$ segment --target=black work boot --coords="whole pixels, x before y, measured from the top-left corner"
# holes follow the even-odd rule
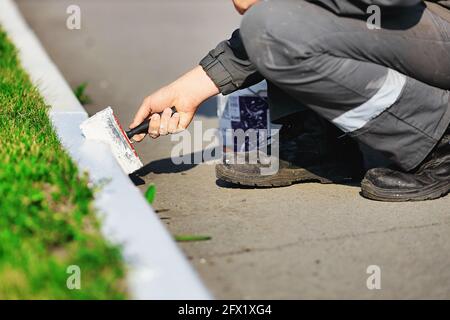
[[[368,171],[361,185],[363,196],[373,200],[393,202],[418,201],[430,200],[439,198],[449,193],[450,189],[450,128],[433,151],[418,168],[409,173],[394,170],[387,168],[377,168]]]
[[[256,187],[281,187],[303,182],[312,182],[329,183],[350,181],[354,179],[361,180],[363,170],[362,157],[357,144],[347,137],[340,138],[342,132],[318,116],[312,111],[303,111],[281,121],[283,125],[279,133],[279,167],[276,173],[268,175],[261,174],[261,169],[269,166],[260,162],[256,163],[245,161],[220,164],[216,166],[216,175],[218,179],[237,185]],[[241,153],[237,155],[237,159],[252,159],[251,153]],[[251,151],[257,154],[254,159],[259,156],[257,151]]]

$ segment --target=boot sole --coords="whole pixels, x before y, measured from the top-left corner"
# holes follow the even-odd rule
[[[242,173],[238,175],[234,174],[232,170],[228,170],[222,166],[216,166],[216,177],[221,180],[237,185],[251,187],[263,188],[286,187],[297,183],[308,182],[319,182],[323,184],[328,184],[336,182],[317,175],[305,169],[286,170],[274,176],[264,176],[246,175]]]
[[[396,193],[392,191],[388,191],[379,188],[374,185],[367,179],[363,179],[361,183],[361,193],[363,197],[373,200],[377,201],[390,202],[410,202],[421,201],[434,200],[446,196],[450,191],[450,182],[444,182],[440,185],[418,191],[414,191],[402,193]]]

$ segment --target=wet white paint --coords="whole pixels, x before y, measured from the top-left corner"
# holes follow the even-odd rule
[[[107,108],[99,112],[81,124],[80,128],[84,136],[88,140],[99,141],[108,144],[114,156],[126,174],[130,174],[139,169],[144,165],[142,163],[120,125],[117,121],[114,115],[111,107],[107,107]]]

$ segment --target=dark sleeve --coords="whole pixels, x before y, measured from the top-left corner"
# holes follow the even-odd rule
[[[306,0],[308,1],[325,7],[330,10],[339,15],[367,15],[367,10],[368,6],[373,5],[377,5],[381,8],[393,8],[410,7],[415,6],[424,2],[421,0]]]
[[[200,61],[200,64],[208,75],[220,90],[221,93],[225,95],[240,89],[246,88],[263,80],[263,78],[258,72],[256,68],[249,59],[245,49],[238,29],[233,32],[232,36],[229,40],[221,42],[216,48],[209,52],[207,56]]]

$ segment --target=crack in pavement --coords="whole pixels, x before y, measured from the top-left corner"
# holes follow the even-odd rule
[[[203,256],[201,257],[208,258],[219,258],[239,255],[248,253],[253,252],[268,252],[277,250],[281,250],[295,246],[301,244],[312,242],[326,242],[330,241],[343,240],[347,239],[354,238],[354,239],[372,235],[408,230],[422,229],[440,226],[446,226],[450,225],[450,222],[442,223],[437,222],[429,224],[414,226],[398,227],[394,227],[379,231],[375,230],[361,233],[356,233],[346,234],[338,236],[333,237],[313,238],[301,238],[293,242],[290,242],[272,247],[246,248],[238,250],[215,254]]]

